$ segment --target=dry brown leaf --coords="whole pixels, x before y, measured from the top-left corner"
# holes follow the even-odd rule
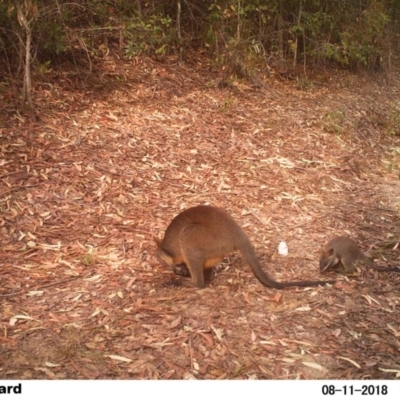
[[[128,358],[117,355],[106,355],[104,356],[117,361],[125,362],[129,363],[133,361],[134,360],[132,360]]]

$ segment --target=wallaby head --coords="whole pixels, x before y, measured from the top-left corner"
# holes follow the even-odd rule
[[[321,272],[327,271],[328,269],[336,267],[340,262],[340,260],[335,252],[334,248],[330,248],[326,250],[323,247],[320,251],[320,259],[319,263],[320,271]]]
[[[156,256],[160,262],[164,265],[169,267],[173,267],[176,264],[171,256],[166,251],[161,248],[161,240],[158,238],[154,237],[154,241],[156,242],[157,247],[157,251]]]
[[[161,241],[156,239],[157,247],[157,257],[163,263],[173,268],[178,264],[186,264],[192,278],[194,285],[200,288],[205,286],[204,276],[205,271],[211,268],[232,252],[239,250],[250,266],[257,279],[265,286],[280,289],[290,286],[315,286],[321,284],[331,283],[335,281],[310,281],[288,282],[278,282],[269,277],[262,269],[247,235],[232,217],[223,209],[211,206],[197,206],[185,210],[176,216],[167,227],[164,237]]]

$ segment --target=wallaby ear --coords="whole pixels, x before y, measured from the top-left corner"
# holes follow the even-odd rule
[[[154,236],[153,239],[155,242],[158,248],[159,247],[161,246],[161,242],[163,242],[158,238]]]
[[[326,254],[330,257],[331,255],[332,257],[334,253],[334,249],[332,248],[328,250],[327,250]]]

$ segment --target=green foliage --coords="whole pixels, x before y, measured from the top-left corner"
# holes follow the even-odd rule
[[[364,10],[358,20],[344,29],[341,35],[341,41],[343,58],[346,64],[352,66],[361,66],[368,69],[376,67],[379,62],[380,53],[379,42],[385,34],[385,30],[389,20],[388,16],[384,11],[383,2],[376,1],[372,1],[369,7]]]
[[[44,74],[49,73],[51,70],[51,61],[49,60],[43,63],[39,63],[38,68],[39,73],[43,75]]]
[[[361,4],[348,1],[338,2],[338,7],[314,12],[304,12],[301,19],[306,39],[304,56],[308,56],[312,60],[326,64],[331,61],[344,67],[370,69],[379,67],[380,59],[382,54],[381,41],[385,35],[387,26],[390,20],[387,14],[384,0],[364,1],[364,8]]]
[[[44,39],[42,43],[42,48],[45,54],[51,57],[55,57],[68,50],[65,39],[65,34],[61,25],[53,21],[50,21],[41,25],[41,35]]]
[[[387,134],[391,135],[400,136],[400,103],[395,103],[390,107],[389,107],[385,120],[385,126]]]
[[[229,96],[225,98],[223,104],[221,106],[221,111],[223,114],[227,114],[231,109],[233,101],[233,100],[231,96]]]
[[[345,111],[341,110],[333,110],[335,111],[325,113],[325,114],[322,121],[322,126],[325,131],[339,135],[343,132],[346,115]]]
[[[20,43],[24,41],[24,32],[18,21],[14,5],[19,2],[29,4],[38,10],[38,16],[32,27],[32,50],[40,69],[49,59],[53,68],[61,61],[68,60],[77,65],[79,60],[84,60],[88,66],[87,59],[99,54],[98,49],[102,44],[110,53],[118,46],[118,52],[123,50],[128,58],[141,54],[160,57],[185,49],[207,49],[215,65],[223,71],[227,79],[252,78],[254,70],[286,69],[300,65],[305,68],[309,65],[333,65],[345,68],[374,70],[388,64],[388,59],[399,54],[396,40],[400,32],[400,1],[374,0],[339,0],[332,2],[325,1],[283,0],[201,0],[181,1],[181,19],[177,20],[177,1],[150,2],[123,0],[84,0],[77,2],[45,0],[0,0],[0,63],[8,64],[2,71],[21,70],[24,49]],[[307,89],[308,83],[299,81],[299,87]]]
[[[270,20],[272,10],[273,6],[260,0],[245,1],[239,0],[233,1],[218,1],[212,2],[208,8],[208,22],[205,33],[203,37],[205,45],[213,59],[215,65],[220,67],[224,75],[223,79],[224,83],[237,79],[252,79],[252,71],[264,62],[265,50],[261,37],[259,29],[265,27]]]
[[[175,39],[175,35],[173,27],[173,22],[171,18],[167,16],[152,15],[145,20],[137,16],[132,17],[125,31],[128,38],[128,44],[125,50],[125,55],[129,58],[133,57],[139,54],[145,54],[159,56],[164,56],[170,51]]]
[[[81,263],[85,265],[90,266],[95,264],[95,258],[94,254],[89,252],[81,256],[80,259]]]
[[[259,0],[227,0],[225,1],[210,1],[208,8],[208,25],[204,31],[204,45],[210,50],[215,62],[225,68],[230,68],[230,64],[237,65],[239,61],[248,64],[249,60],[254,61],[254,55],[265,59],[270,65],[286,58],[294,65],[301,62],[305,66],[311,63],[322,65],[334,64],[345,68],[370,70],[380,68],[385,56],[385,40],[389,24],[394,22],[388,15],[396,16],[399,10],[400,2],[389,3],[385,0],[353,1],[349,0],[339,0],[335,2],[325,2],[293,0],[288,1],[278,0],[266,2]]]
[[[387,169],[389,173],[396,173],[399,180],[400,178],[400,169],[399,162],[400,152],[400,148],[398,147],[395,147],[391,148],[388,155],[389,159],[384,161],[383,163],[387,166]]]
[[[304,91],[310,91],[314,88],[314,84],[313,83],[310,79],[306,78],[298,78],[296,84],[297,89]]]
[[[400,136],[400,102],[396,101],[393,102],[386,104],[382,107],[378,108],[373,108],[369,109],[368,115],[366,116],[367,120],[372,126],[378,130],[384,131],[387,135]]]

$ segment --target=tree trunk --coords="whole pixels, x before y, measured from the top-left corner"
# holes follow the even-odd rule
[[[31,26],[36,19],[38,15],[38,10],[36,5],[32,1],[26,0],[22,3],[19,1],[15,0],[14,3],[16,7],[18,20],[20,24],[24,29],[26,38],[25,43],[25,63],[23,85],[23,91],[22,95],[23,105],[26,99],[30,109],[32,112],[34,108],[32,96],[31,65],[31,53],[32,31]]]
[[[183,60],[183,47],[181,33],[181,0],[177,0],[177,14],[176,25],[178,41],[178,58],[180,64]]]

